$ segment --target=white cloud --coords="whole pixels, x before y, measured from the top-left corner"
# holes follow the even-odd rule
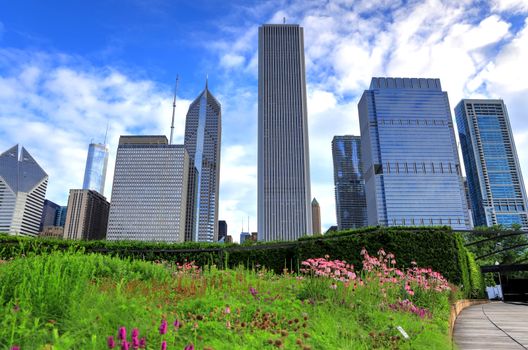
[[[239,55],[229,54],[225,54],[227,55],[222,56],[220,62],[221,65],[226,68],[233,68],[238,67],[244,64],[245,60],[243,56]]]
[[[501,12],[510,12],[517,13],[528,12],[528,2],[525,0],[492,0],[491,2],[493,10]]]

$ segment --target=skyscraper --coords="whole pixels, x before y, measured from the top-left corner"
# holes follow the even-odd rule
[[[364,92],[358,106],[361,131],[361,150],[366,196],[368,225],[398,226],[447,225],[457,229],[469,229],[470,225],[468,213],[448,98],[446,92],[442,91],[439,79],[393,78],[373,78],[369,89]]]
[[[284,24],[267,24],[259,27],[259,71],[258,94],[258,227],[259,239],[264,241],[279,240],[294,240],[306,234],[312,234],[309,151],[306,92],[303,28],[298,25]]]
[[[108,159],[108,147],[104,144],[98,144],[92,143],[89,145],[84,178],[83,185],[83,189],[95,190],[104,196],[104,191],[106,174]]]
[[[185,231],[185,240],[212,242],[218,240],[218,210],[220,163],[221,129],[221,105],[210,92],[206,83],[205,89],[191,104],[187,113],[184,144],[189,157],[190,169],[189,173],[187,197],[187,209]]]
[[[67,213],[64,229],[64,239],[91,240],[100,240],[105,239],[107,230],[110,203],[107,202],[105,197],[97,191],[85,189],[71,189],[69,194],[68,205],[69,209]]]
[[[337,222],[339,230],[353,229],[368,226],[365,190],[365,184],[362,173],[361,154],[361,138],[358,136],[344,135],[346,136],[334,136],[332,143],[332,150],[334,170],[334,178]]]
[[[316,199],[317,198],[313,198],[311,205],[312,213],[312,228],[313,234],[321,234],[321,221],[320,208],[319,204]]]
[[[5,232],[13,235],[18,234],[30,236],[36,236],[39,232],[39,228],[47,186],[48,176],[23,146],[19,155],[19,146],[17,144],[0,155],[0,232]]]
[[[515,224],[521,225],[524,229],[528,229],[528,219],[527,198],[513,136],[506,107],[502,100],[484,100],[464,99],[456,106],[455,111],[464,162],[465,166],[470,199],[474,222],[475,226],[490,226],[498,224],[508,226]]]
[[[107,240],[134,240],[176,242],[183,241],[184,236],[188,171],[188,157],[183,145],[169,145],[166,136],[121,136],[117,152],[107,234]]]
[[[218,241],[224,241],[226,236],[227,236],[227,225],[226,221],[222,220],[221,219],[218,223],[219,231],[218,229],[219,234],[218,235]]]

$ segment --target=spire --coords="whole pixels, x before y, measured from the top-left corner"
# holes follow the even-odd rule
[[[208,74],[206,74],[206,77],[205,90],[208,90]]]
[[[105,133],[104,140],[103,144],[106,145],[107,136],[108,132],[109,125],[109,121],[107,118],[107,124]]]
[[[173,137],[174,127],[175,113],[176,105],[177,91],[179,79],[179,75],[177,75],[176,80],[174,93],[173,104],[173,109],[171,126],[171,130],[169,144],[173,144]]]

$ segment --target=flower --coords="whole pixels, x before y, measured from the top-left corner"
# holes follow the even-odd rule
[[[230,314],[231,312],[229,305],[228,307],[227,305],[224,311],[225,314]]]
[[[176,330],[177,330],[182,327],[182,325],[179,320],[175,320],[173,324]]]
[[[139,335],[139,330],[136,328],[135,327],[132,331],[132,338],[137,338]]]
[[[191,344],[193,343],[189,344],[183,349],[186,350],[193,350],[195,349],[193,344]]]
[[[125,340],[124,339],[121,346],[121,350],[129,350],[129,343]]]
[[[20,347],[16,345],[12,346],[10,350],[20,350]]]
[[[146,337],[145,339],[144,337],[140,339],[139,342],[139,348],[143,349],[146,348]]]
[[[162,341],[161,346],[161,350],[166,350],[167,348],[167,343],[166,341]]]
[[[126,328],[124,327],[120,327],[118,334],[118,339],[121,340],[125,340],[126,338]]]
[[[162,319],[161,326],[160,324],[159,331],[160,335],[163,335],[167,333],[167,321],[164,319]]]
[[[109,349],[114,349],[115,347],[115,343],[114,338],[113,336],[109,336],[107,339],[107,344]],[[14,348],[11,349],[14,350]]]

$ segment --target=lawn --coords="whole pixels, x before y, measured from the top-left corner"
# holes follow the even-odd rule
[[[49,254],[21,257],[0,263],[0,349],[182,349],[398,349],[452,349],[448,331],[449,304],[459,293],[438,274],[430,270],[416,267],[403,271],[397,270],[395,257],[382,251],[375,258],[363,251],[364,265],[355,267],[329,257],[315,257],[304,262],[301,274],[284,273],[279,276],[258,266],[252,268],[220,269],[215,266],[196,267],[192,262],[181,265],[164,261],[155,263],[125,260],[103,255],[61,251]]]

